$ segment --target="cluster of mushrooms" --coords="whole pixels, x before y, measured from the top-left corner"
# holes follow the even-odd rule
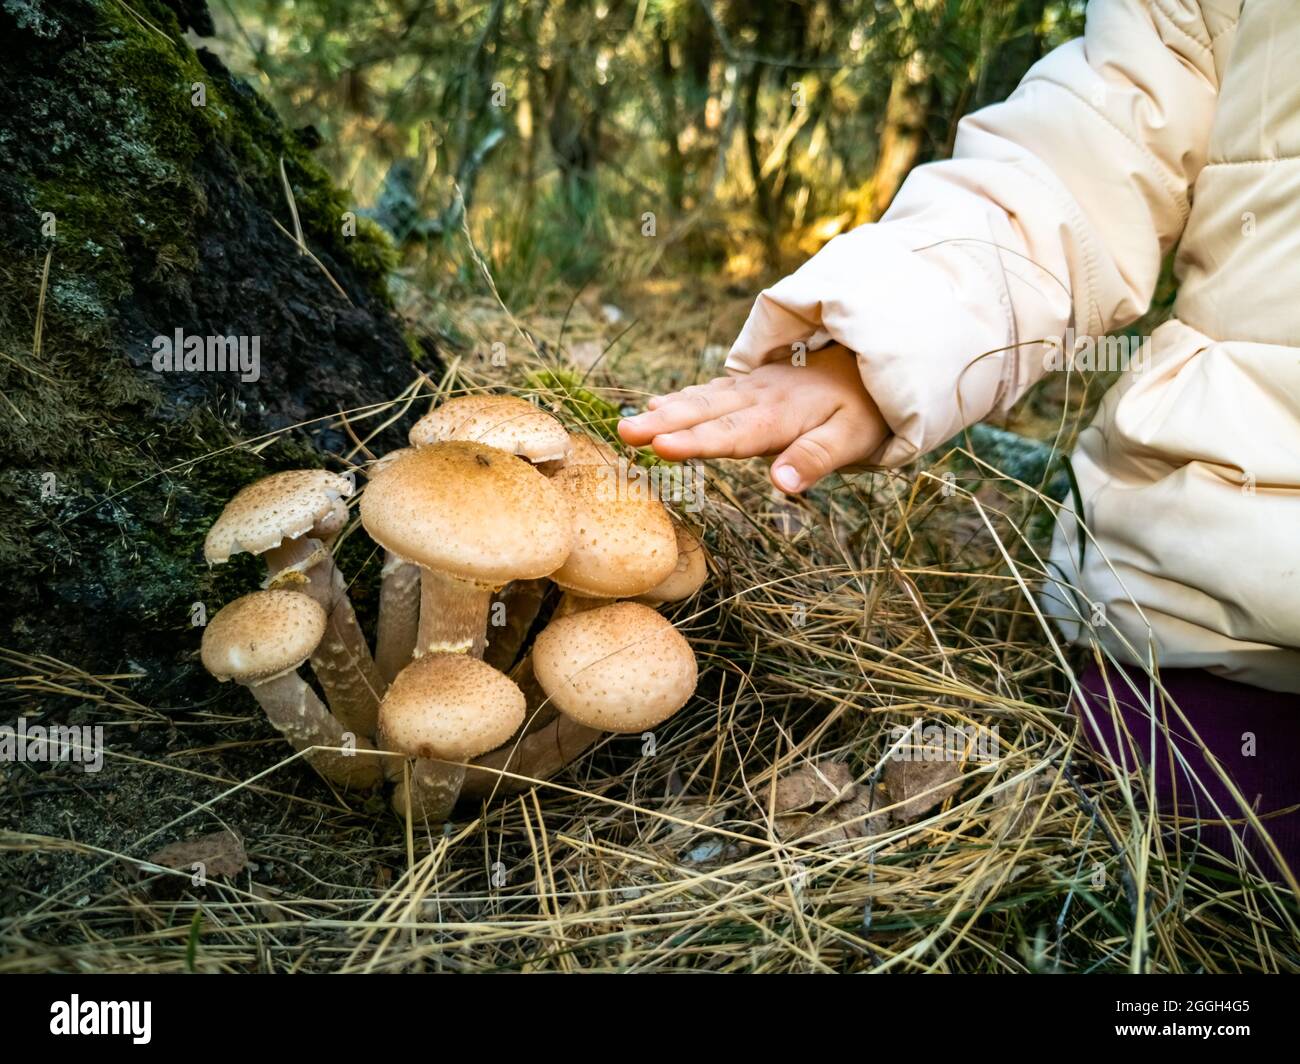
[[[374,462],[358,508],[365,531],[385,550],[374,655],[355,615],[332,549],[350,520],[351,478],[320,469],[271,474],[243,489],[230,501],[205,538],[207,562],[222,564],[241,551],[260,556],[268,568],[264,588],[224,606],[205,628],[200,656],[210,674],[248,687],[274,726],[322,777],[339,786],[363,790],[393,783],[393,809],[400,815],[445,821],[458,801],[517,791],[554,775],[606,732],[639,733],[667,719],[687,702],[696,685],[697,665],[689,642],[652,607],[694,595],[708,574],[703,549],[613,449],[584,435],[568,433],[558,420],[519,397],[480,394],[447,400],[411,428],[409,446]],[[548,579],[563,592],[545,628],[527,645],[546,597]],[[326,701],[298,673],[308,659]]]

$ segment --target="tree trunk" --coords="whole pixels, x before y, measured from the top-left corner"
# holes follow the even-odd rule
[[[680,145],[680,110],[676,88],[677,74],[672,57],[672,43],[665,25],[660,30],[660,66],[658,83],[662,110],[662,131],[667,158],[666,169],[667,188],[670,203],[676,212],[680,213],[683,206],[685,169],[683,155]]]
[[[245,556],[211,572],[202,560],[202,538],[224,503],[241,485],[278,468],[319,464],[351,448],[336,415],[396,396],[413,377],[410,352],[386,291],[392,249],[375,225],[361,218],[310,155],[314,137],[289,132],[254,90],[231,75],[215,55],[187,44],[186,31],[208,36],[213,28],[202,0],[63,0],[59,4],[30,0],[0,6],[0,207],[5,217],[0,293],[0,467],[0,596],[6,604],[5,645],[49,653],[87,669],[144,674],[132,694],[210,697],[211,687],[193,663],[205,617],[258,582],[257,566]],[[244,352],[242,369],[219,368],[236,351]],[[176,364],[164,357],[179,335],[182,350]],[[256,452],[235,443],[260,439]]]
[[[876,220],[884,213],[907,175],[919,159],[924,142],[929,95],[928,73],[922,53],[916,52],[901,62],[894,73],[887,102],[878,158],[871,181],[870,218],[864,220]]]

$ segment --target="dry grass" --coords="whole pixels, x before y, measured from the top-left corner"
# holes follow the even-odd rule
[[[105,779],[118,800],[86,789],[91,777],[61,776],[53,793],[5,803],[14,817],[0,839],[8,900],[0,926],[0,971],[85,970],[164,971],[663,971],[1295,971],[1300,968],[1294,893],[1196,848],[1195,832],[1163,836],[1144,808],[1141,781],[1122,779],[1087,757],[1068,703],[1075,653],[1058,646],[1036,612],[1031,592],[1043,578],[1041,524],[1050,503],[1034,489],[952,455],[906,475],[860,475],[796,503],[773,497],[760,462],[710,465],[705,509],[685,518],[705,535],[714,577],[702,594],[669,614],[696,647],[702,670],[696,699],[655,733],[652,753],[639,736],[611,737],[557,778],[521,796],[461,813],[446,829],[405,831],[379,803],[332,795],[257,721],[255,707],[231,699],[170,716],[168,748],[142,751],[110,739]],[[839,830],[793,842],[777,828],[773,788],[778,777],[809,762],[844,761],[859,781],[875,783],[890,753],[892,725],[916,721],[998,727],[998,757],[964,765],[960,789],[930,814],[871,835]],[[358,447],[342,459],[364,466],[367,436],[388,419],[422,413],[431,396],[523,382],[538,365],[560,366],[573,336],[610,334],[580,305],[528,325],[486,307],[469,314],[473,355],[456,361],[437,383],[422,379],[388,408],[350,421]],[[618,360],[616,390],[602,363],[589,370],[586,384],[617,402],[694,375],[714,313],[669,313]],[[9,689],[78,698],[87,719],[139,736],[159,721],[129,696],[129,678],[90,676],[50,659],[13,662]],[[187,873],[157,871],[145,859],[164,843],[227,826],[241,830],[253,865],[232,879],[193,887]],[[573,402],[552,388],[538,397],[572,420]],[[498,340],[511,352],[505,367],[484,358]],[[956,493],[943,494],[945,468],[960,470]]]

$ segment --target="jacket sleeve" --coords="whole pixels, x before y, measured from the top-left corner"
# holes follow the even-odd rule
[[[952,159],[919,167],[908,177],[882,221],[838,236],[793,274],[761,293],[727,360],[727,369],[745,373],[769,359],[787,357],[799,340],[815,348],[834,340],[856,352],[865,385],[893,432],[871,463],[890,466],[906,463],[993,411],[1009,407],[1045,372],[1046,338],[1058,343],[1071,324],[1080,336],[1108,332],[1134,320],[1150,305],[1163,255],[1179,237],[1188,216],[1191,186],[1205,160],[1219,83],[1209,37],[1197,0],[1092,0],[1083,37],[1056,49],[1033,67],[1007,101],[968,115],[960,124]]]

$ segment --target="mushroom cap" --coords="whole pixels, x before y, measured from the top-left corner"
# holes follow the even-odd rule
[[[564,468],[569,468],[587,465],[620,467],[627,465],[627,459],[620,455],[616,449],[609,444],[583,433],[569,432],[570,451],[564,462]]]
[[[209,564],[225,563],[232,555],[245,551],[258,555],[278,547],[284,539],[293,539],[311,532],[318,522],[329,523],[338,518],[337,505],[351,494],[354,484],[346,477],[324,469],[287,471],[269,475],[241,489],[227,504],[205,538],[204,553]]]
[[[679,522],[674,522],[678,553],[676,567],[663,581],[640,597],[641,601],[651,604],[657,604],[681,601],[693,595],[706,581],[708,573],[705,551],[699,539]]]
[[[652,496],[646,484],[628,477],[616,466],[578,466],[561,469],[551,480],[572,503],[573,539],[571,554],[550,578],[561,587],[589,597],[619,598],[641,595],[663,581],[676,567],[678,554],[672,521],[665,507]]]
[[[522,459],[495,448],[468,441],[454,441],[408,450],[378,468],[361,498],[361,516],[368,533],[382,546],[405,560],[482,585],[499,586],[511,580],[540,578],[554,572],[568,555],[572,538],[569,507],[550,481]]]
[[[698,668],[691,645],[666,619],[649,607],[631,602],[620,602],[554,620],[537,638],[532,652],[535,676],[550,700],[567,716],[591,728],[635,734],[668,718],[686,703],[695,689]]]
[[[201,643],[201,659],[205,668],[220,681],[234,680],[246,684],[253,684],[274,678],[296,668],[312,654],[324,635],[327,618],[324,609],[310,597],[295,591],[281,590],[262,590],[246,595],[224,606],[211,620],[204,630]]]
[[[411,445],[417,447],[453,440],[466,440],[481,443],[519,456],[533,463],[563,460],[570,450],[569,434],[556,418],[521,398],[507,395],[485,394],[453,397],[420,419],[411,429],[408,438]]]
[[[312,537],[330,546],[347,525],[350,518],[350,510],[346,502],[341,498],[335,500],[330,511],[313,525],[311,532]]]
[[[419,658],[398,673],[379,706],[379,729],[386,749],[424,758],[457,761],[472,759],[504,744],[524,721],[526,696],[513,681],[477,658],[455,653],[430,653]]]

